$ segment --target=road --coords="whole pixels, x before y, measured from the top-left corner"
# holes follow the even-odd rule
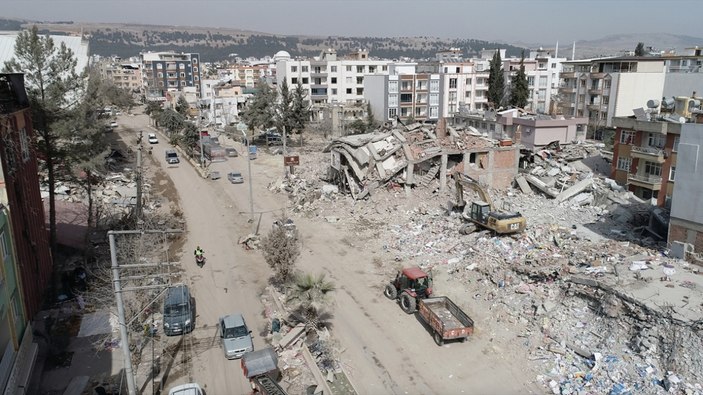
[[[337,286],[332,333],[339,343],[341,360],[359,394],[398,394],[461,393],[474,394],[497,393],[505,394],[542,392],[522,368],[527,361],[519,359],[514,351],[503,349],[492,341],[493,334],[484,332],[478,326],[476,336],[466,343],[452,343],[437,347],[428,331],[413,315],[403,314],[398,305],[382,297],[382,287],[388,279],[374,262],[374,257],[383,258],[380,254],[365,247],[362,241],[356,243],[350,231],[341,225],[323,222],[319,219],[295,218],[303,240],[303,248],[297,265],[300,269],[315,273],[324,272]],[[201,178],[191,165],[184,160],[177,166],[168,166],[164,160],[164,150],[170,147],[164,136],[159,135],[160,143],[153,145],[152,165],[159,166],[167,173],[178,193],[187,225],[186,241],[180,259],[197,302],[196,329],[192,336],[199,346],[192,360],[191,378],[205,386],[209,395],[247,393],[250,387],[241,372],[238,361],[227,361],[218,345],[215,326],[219,316],[237,311],[243,313],[253,331],[255,347],[259,349],[267,346],[260,334],[267,329],[260,295],[271,273],[259,251],[245,251],[237,242],[240,237],[251,232],[255,224],[248,223],[249,196],[247,183],[232,185],[226,179],[226,172],[236,168],[246,176],[246,158],[240,156],[211,166],[223,174],[223,178],[215,181]],[[274,217],[286,208],[287,196],[274,194],[266,187],[283,176],[282,157],[262,153],[252,163],[255,212],[262,212],[261,231],[267,232]],[[149,131],[147,117],[140,114],[133,116],[122,116],[119,121],[128,129]],[[202,269],[195,265],[191,251],[199,244],[205,250],[208,261]],[[492,317],[473,317],[478,325]],[[174,385],[190,379],[183,377],[169,384]],[[467,302],[457,301],[464,309]]]

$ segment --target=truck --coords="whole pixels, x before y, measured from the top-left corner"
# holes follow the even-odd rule
[[[456,190],[456,200],[455,205],[462,210],[462,217],[469,222],[460,229],[460,233],[467,234],[474,232],[478,228],[484,228],[492,231],[498,234],[512,234],[522,232],[526,227],[526,218],[519,212],[512,212],[505,210],[498,210],[494,205],[489,195],[477,181],[464,174],[454,173],[453,176],[455,180]],[[479,196],[480,200],[472,201],[469,205],[464,199],[464,191],[465,187],[474,190]]]
[[[203,150],[203,154],[206,159],[213,162],[218,162],[226,160],[226,152],[224,148],[219,145],[212,142],[202,143]]]
[[[388,299],[399,300],[401,309],[408,314],[418,312],[421,319],[431,328],[435,342],[440,346],[447,340],[460,339],[463,343],[473,332],[473,320],[446,296],[432,297],[432,279],[430,275],[418,267],[408,267],[399,272],[394,280],[387,284],[384,290],[384,294]]]

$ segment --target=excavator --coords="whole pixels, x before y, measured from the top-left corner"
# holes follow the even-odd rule
[[[460,233],[465,234],[473,233],[478,227],[488,229],[498,234],[512,234],[522,232],[526,226],[526,220],[524,216],[518,212],[509,212],[496,209],[489,195],[477,181],[466,175],[458,173],[452,174],[456,184],[456,203],[457,207],[463,207],[462,216],[470,222],[461,228]],[[464,200],[464,188],[469,188],[474,190],[479,196],[481,200],[474,201],[469,205]]]

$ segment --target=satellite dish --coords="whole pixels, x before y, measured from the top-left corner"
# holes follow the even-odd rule
[[[657,108],[658,108],[660,104],[659,100],[653,99],[649,99],[646,104],[648,108],[652,109]]]

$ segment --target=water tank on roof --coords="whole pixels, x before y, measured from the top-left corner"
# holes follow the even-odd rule
[[[660,103],[660,101],[655,99],[651,99],[647,101],[647,107],[651,109],[654,109],[659,107]]]

